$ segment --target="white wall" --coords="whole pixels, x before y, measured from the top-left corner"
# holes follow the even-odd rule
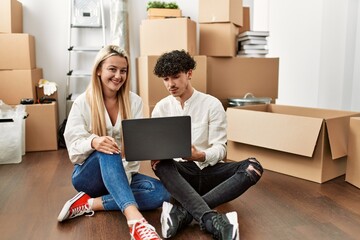
[[[271,36],[269,45],[270,53],[280,57],[279,96],[277,103],[304,106],[347,110],[360,111],[360,104],[359,87],[360,77],[358,68],[360,55],[359,32],[359,21],[358,17],[360,10],[358,0],[305,0],[299,1],[277,0],[270,0],[270,32]]]
[[[277,102],[283,104],[353,110],[360,111],[360,68],[360,34],[360,5],[357,0],[262,0],[267,6],[270,35],[269,42],[270,56],[280,57],[279,82],[279,98]],[[66,74],[68,70],[68,60],[69,0],[56,1],[40,0],[18,0],[23,3],[24,21],[24,32],[35,35],[37,66],[43,69],[45,79],[56,82],[59,88],[59,117],[60,123],[65,117],[65,98]],[[142,19],[146,19],[146,5],[149,0],[128,0],[130,49],[130,54],[132,61],[132,83],[135,90],[135,58],[139,56],[139,27]],[[197,21],[198,9],[198,0],[176,0],[185,16],[189,16],[192,20]],[[103,0],[108,24],[110,0]],[[245,6],[252,0],[244,0]],[[168,38],[169,42],[173,36]]]

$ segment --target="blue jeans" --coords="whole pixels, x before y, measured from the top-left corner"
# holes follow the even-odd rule
[[[263,172],[261,164],[254,158],[250,158],[246,160],[238,162],[231,162],[219,163],[213,166],[209,166],[201,170],[195,163],[190,161],[186,162],[177,162],[173,160],[161,160],[156,166],[155,174],[158,176],[172,196],[179,203],[199,222],[204,214],[213,211],[212,209],[226,202],[233,200],[242,194],[259,180]],[[256,171],[249,169],[250,164]]]
[[[94,151],[82,165],[75,165],[72,177],[72,181],[73,185],[77,191],[82,191],[94,198],[102,196],[103,205],[105,210],[120,210],[123,212],[126,207],[130,205],[134,205],[138,207],[140,211],[155,209],[161,206],[163,201],[167,201],[170,199],[170,195],[159,180],[139,173],[133,174],[131,184],[129,184],[121,158],[120,154],[107,154],[96,151]]]

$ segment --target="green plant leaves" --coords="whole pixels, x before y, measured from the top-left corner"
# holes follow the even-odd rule
[[[177,9],[179,8],[176,2],[171,2],[167,3],[162,1],[151,1],[147,3],[147,11],[150,8],[162,8],[173,9]]]

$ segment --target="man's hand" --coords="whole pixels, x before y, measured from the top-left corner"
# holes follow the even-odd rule
[[[195,161],[204,162],[206,157],[205,152],[199,151],[195,148],[196,147],[192,145],[192,153],[191,157],[187,158],[183,158],[189,161]]]
[[[103,136],[101,137],[96,137],[92,140],[91,144],[92,148],[93,148],[98,151],[101,152],[108,154],[119,154],[120,152],[119,146],[117,144],[114,138],[107,136]]]

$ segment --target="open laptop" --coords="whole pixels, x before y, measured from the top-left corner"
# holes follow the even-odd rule
[[[176,116],[172,117],[145,118],[137,119],[128,119],[122,121],[122,126],[125,154],[126,161],[156,160],[159,160],[177,158],[183,158],[191,156],[191,121],[190,116]]]

